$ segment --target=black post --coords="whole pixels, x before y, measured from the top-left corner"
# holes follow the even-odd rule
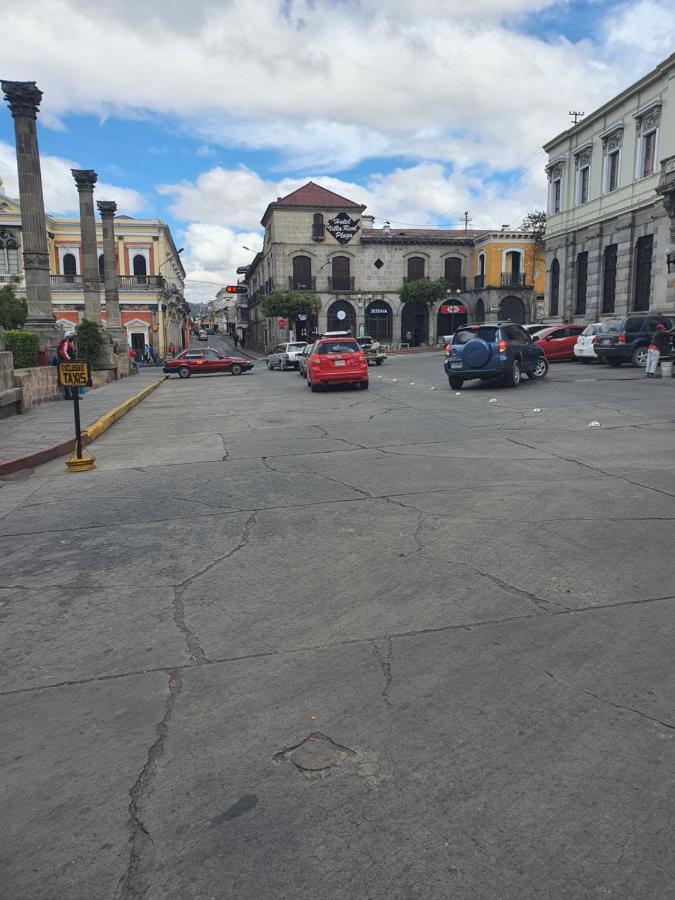
[[[76,386],[71,388],[73,392],[74,415],[76,436],[76,455],[77,459],[82,459],[82,450],[81,427],[80,420],[79,397],[79,387]]]

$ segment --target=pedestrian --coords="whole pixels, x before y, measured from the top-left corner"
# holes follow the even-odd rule
[[[137,374],[139,370],[138,365],[136,351],[133,347],[130,347],[128,353],[129,358],[132,371]]]
[[[236,332],[233,336],[233,341],[235,349],[238,348],[239,342],[239,338]]]
[[[67,362],[75,359],[75,354],[74,339],[72,333],[67,333],[59,344],[58,351],[58,358],[60,362]],[[73,399],[73,392],[75,389],[64,385],[64,399],[67,400]]]
[[[405,339],[408,344],[412,343],[413,336],[412,331],[408,330],[405,335]]]
[[[654,332],[651,337],[647,353],[645,372],[647,378],[655,378],[660,356],[666,351],[669,341],[669,336],[673,331],[667,331],[663,323],[658,323]]]
[[[149,344],[145,344],[143,357],[144,363],[149,364],[153,361],[151,356]]]
[[[175,345],[171,341],[168,347],[168,351],[172,358],[176,357],[175,356]]]
[[[239,340],[240,344],[240,345],[242,348],[243,349],[245,345],[245,336],[243,332]]]

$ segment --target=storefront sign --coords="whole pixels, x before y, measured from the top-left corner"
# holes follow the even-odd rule
[[[347,244],[360,228],[358,220],[353,220],[346,212],[341,212],[327,222],[326,229],[340,244]]]
[[[387,315],[391,313],[391,310],[387,308],[375,307],[371,306],[368,310],[368,314],[381,315]]]
[[[445,305],[441,305],[440,309],[440,313],[445,314],[462,314],[466,313],[466,307],[460,304],[453,305],[447,304]]]
[[[339,310],[336,314],[337,319],[341,321],[345,320],[347,316],[346,312],[343,310]]]
[[[282,318],[278,318],[278,324],[279,328],[285,328],[287,324],[286,320]]]

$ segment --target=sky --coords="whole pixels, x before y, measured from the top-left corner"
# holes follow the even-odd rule
[[[120,213],[168,221],[188,274],[186,295],[193,301],[208,301],[261,246],[260,219],[267,204],[311,179],[366,206],[378,226],[453,227],[468,210],[472,228],[517,227],[526,213],[546,206],[543,144],[569,126],[569,110],[590,112],[675,51],[675,18],[670,0],[567,0],[201,0],[119,0],[106,6],[85,0],[24,0],[3,6],[0,78],[35,81],[44,94],[38,122],[46,208],[52,214],[75,214],[78,195],[69,169],[94,168],[99,176],[96,199],[116,199]],[[0,175],[9,196],[17,196],[13,122],[6,104],[0,105]]]

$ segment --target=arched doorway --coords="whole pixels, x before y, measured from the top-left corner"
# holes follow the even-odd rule
[[[133,274],[137,280],[145,280],[147,277],[147,265],[145,257],[142,254],[138,254],[133,257],[132,265],[133,269]]]
[[[455,330],[459,327],[467,323],[467,308],[463,301],[458,299],[441,305],[437,315],[437,340],[441,341],[442,336],[454,334]]]
[[[401,342],[409,343],[412,346],[417,346],[428,341],[429,311],[427,305],[422,303],[406,303],[403,308],[401,318]]]
[[[62,262],[63,275],[66,277],[66,281],[74,281],[77,270],[76,260],[74,254],[70,253],[66,253],[63,257]]]
[[[367,333],[376,340],[382,342],[390,342],[393,338],[393,314],[391,306],[386,302],[382,300],[374,300],[366,307],[366,323]]]
[[[524,303],[519,297],[509,296],[501,300],[499,306],[499,319],[519,324],[525,323],[526,319],[526,309]]]
[[[352,334],[356,334],[356,314],[353,305],[347,301],[343,300],[334,301],[328,308],[327,313],[327,331],[343,331],[350,330]]]
[[[478,298],[475,304],[474,309],[474,314],[473,318],[474,322],[479,323],[483,323],[485,320],[485,307],[484,302],[482,298]]]

